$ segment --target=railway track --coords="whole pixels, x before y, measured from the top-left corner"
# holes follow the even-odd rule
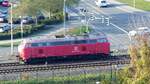
[[[130,59],[129,56],[130,55],[123,55],[119,56],[110,56],[109,58],[101,59],[99,59],[103,61],[104,60],[117,60]],[[14,62],[10,63],[0,63],[0,68],[4,67],[8,67],[19,66],[28,66],[26,64],[22,64],[18,62]],[[85,62],[85,61],[86,60],[82,61]],[[70,63],[69,61],[68,63]],[[87,61],[88,61],[88,60],[87,59]],[[81,64],[81,61],[80,62]]]
[[[58,65],[56,64],[52,65],[54,64],[48,65],[40,65],[36,66],[38,65],[26,66],[22,67],[8,68],[1,68],[0,70],[0,74],[5,74],[16,73],[25,72],[29,72],[44,71],[55,70],[62,69],[66,69],[81,68],[91,67],[106,66],[116,65],[123,64],[121,65],[125,64],[129,64],[130,62],[130,60],[118,60],[116,61],[105,61],[101,62],[103,61],[99,62],[94,62],[80,63],[65,64],[58,64]]]
[[[19,62],[13,62],[11,63],[2,63],[1,62],[0,67],[4,67],[15,66],[19,66],[24,64],[20,64]]]

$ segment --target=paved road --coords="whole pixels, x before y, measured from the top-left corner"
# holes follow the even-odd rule
[[[96,20],[96,21],[91,22],[91,26],[98,32],[98,31],[106,33],[112,45],[112,48],[127,48],[127,44],[128,46],[130,42],[128,37],[126,33],[122,31],[117,28],[116,27],[116,26],[127,31],[130,31],[139,27],[146,26],[150,27],[149,22],[150,24],[150,17],[148,12],[145,12],[141,10],[136,9],[126,6],[126,4],[118,3],[116,1],[112,0],[109,1],[110,4],[109,7],[105,8],[100,8],[93,3],[96,0],[84,0],[82,5],[84,9],[85,8],[90,12],[94,13],[94,14],[97,18],[99,15],[99,17],[103,16],[107,18],[107,17],[111,17],[110,21],[113,25],[110,24],[108,27],[106,24],[102,24],[101,21]]]

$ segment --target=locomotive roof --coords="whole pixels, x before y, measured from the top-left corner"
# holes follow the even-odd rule
[[[89,35],[88,37],[82,36],[77,36],[73,37],[71,36],[67,36],[63,38],[57,38],[54,36],[50,36],[52,37],[48,36],[50,37],[41,37],[29,39],[25,39],[24,42],[28,43],[32,43],[45,42],[49,42],[62,41],[68,41],[79,40],[92,39],[105,38],[107,38],[106,35],[102,34],[104,35],[98,35],[100,36],[96,35]]]

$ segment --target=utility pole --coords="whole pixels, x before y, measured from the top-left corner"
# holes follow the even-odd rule
[[[21,25],[20,23],[21,31],[21,38],[23,41],[23,27],[22,16],[21,18]]]
[[[64,20],[64,37],[66,34],[66,0],[64,0],[64,6],[63,10]]]

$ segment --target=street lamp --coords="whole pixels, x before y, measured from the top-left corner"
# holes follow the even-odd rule
[[[89,21],[93,21],[97,18],[94,16],[92,16],[88,19],[86,27],[86,32],[89,33],[89,29],[88,31],[89,27],[88,29],[89,25]]]
[[[81,8],[80,10],[80,14],[84,16],[84,20],[81,20],[82,18],[81,17],[83,16],[80,16],[80,17],[81,23],[85,23],[86,25],[86,31],[88,34],[88,25],[89,19],[87,22],[87,12],[86,8]],[[80,34],[81,32],[81,27],[80,29]]]
[[[21,18],[21,25],[20,23],[21,31],[21,38],[23,41],[23,25],[22,16]]]
[[[85,20],[81,20],[81,24],[83,24],[81,26],[83,27],[86,22]],[[82,34],[82,29],[80,26],[80,34]]]
[[[12,5],[14,4],[10,3],[11,7],[11,9],[10,13],[11,19],[10,18],[11,22],[10,21],[11,24],[11,55],[13,55],[13,28],[12,15]]]
[[[64,20],[64,35],[66,35],[66,0],[64,0],[64,6],[63,10]]]

